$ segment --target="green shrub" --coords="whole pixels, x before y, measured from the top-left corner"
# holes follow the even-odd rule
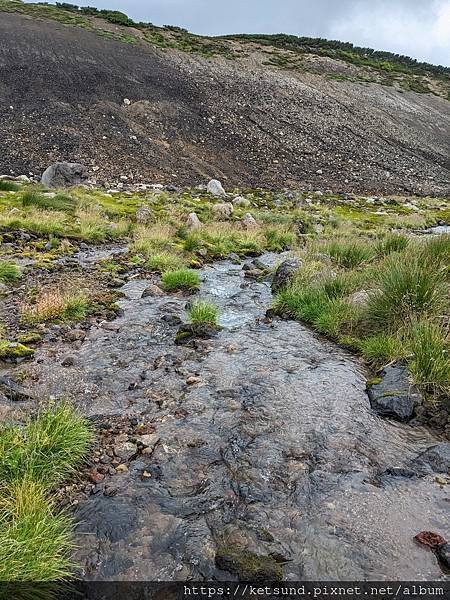
[[[7,180],[0,180],[0,191],[17,191],[20,189],[19,185]]]
[[[92,430],[87,421],[66,404],[53,409],[46,409],[34,419],[29,418],[23,426],[2,424],[0,430],[0,582],[50,582],[61,581],[69,577],[73,567],[70,558],[73,548],[71,537],[72,523],[65,513],[59,510],[50,497],[51,490],[62,483],[66,478],[74,474],[76,469],[85,459],[93,439]],[[28,598],[35,598],[42,591],[30,590]],[[20,588],[20,593],[25,593],[24,588]]]
[[[319,332],[327,335],[336,338],[342,333],[344,329],[348,330],[356,320],[356,309],[344,300],[339,298],[330,300],[322,305],[320,312],[315,317],[313,321],[314,326]]]
[[[34,305],[27,305],[23,307],[23,318],[24,322],[31,324],[59,321],[78,321],[82,320],[87,316],[91,303],[89,299],[84,293],[80,292],[65,291],[57,289],[50,289],[42,292]]]
[[[200,284],[200,276],[196,271],[187,269],[180,269],[175,271],[168,271],[163,274],[162,280],[163,286],[166,291],[183,290],[195,290],[199,288]]]
[[[291,232],[285,231],[281,231],[277,229],[273,228],[269,228],[264,231],[264,235],[266,239],[266,249],[275,252],[281,252],[293,246],[295,242],[295,235]]]
[[[194,324],[204,324],[212,326],[217,326],[218,321],[219,311],[218,307],[212,303],[200,300],[196,300],[192,305],[189,311],[190,320]]]
[[[15,282],[16,280],[20,278],[20,268],[16,264],[8,262],[0,261],[0,282],[6,284]]]

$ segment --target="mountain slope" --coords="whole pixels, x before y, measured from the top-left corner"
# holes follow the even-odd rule
[[[74,160],[95,167],[97,181],[108,185],[124,174],[136,180],[193,185],[213,176],[225,179],[228,185],[289,187],[297,185],[319,189],[395,193],[410,192],[445,195],[449,193],[450,167],[449,162],[450,102],[440,95],[405,92],[397,87],[363,82],[377,80],[375,71],[328,57],[306,54],[298,60],[271,47],[237,40],[222,40],[234,57],[219,54],[209,59],[204,52],[185,52],[157,40],[154,33],[150,44],[139,29],[121,27],[92,17],[93,28],[14,12],[0,12],[0,173],[38,173],[55,160]],[[440,94],[441,81],[430,80],[430,85]]]

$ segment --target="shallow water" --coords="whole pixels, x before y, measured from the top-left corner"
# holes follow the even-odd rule
[[[78,509],[78,559],[83,565],[83,576],[88,579],[174,580],[235,577],[215,566],[217,546],[270,556],[283,563],[285,579],[437,579],[443,576],[434,555],[413,543],[414,534],[426,529],[449,538],[448,490],[439,486],[432,476],[408,478],[384,474],[388,468],[406,468],[413,457],[439,440],[426,430],[380,419],[371,409],[365,390],[365,375],[356,359],[297,323],[263,319],[271,300],[270,283],[245,280],[241,266],[225,261],[204,269],[200,296],[214,299],[221,308],[221,333],[196,349],[174,345],[176,329],[160,317],[174,314],[186,320],[185,297],[140,297],[148,282],[136,279],[124,285],[123,316],[115,321],[117,331],[94,328],[77,352],[62,343],[40,351],[31,369],[39,395],[73,399],[88,415],[131,415],[154,424],[159,441],[152,455],[140,455],[129,464],[129,471],[111,479],[118,492],[110,498],[100,492],[87,498]],[[74,367],[60,367],[61,359],[69,353],[76,358]],[[261,259],[272,266],[280,257],[267,255]],[[194,386],[185,382],[190,374],[201,378]],[[144,471],[151,473],[150,479],[141,478]]]

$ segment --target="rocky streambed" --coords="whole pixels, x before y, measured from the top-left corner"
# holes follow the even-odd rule
[[[88,485],[77,501],[77,560],[82,566],[81,578],[92,580],[279,579],[438,579],[444,576],[436,555],[413,542],[419,531],[433,531],[450,538],[448,486],[439,484],[439,465],[423,452],[441,441],[428,430],[379,418],[372,410],[366,392],[366,375],[356,359],[297,323],[264,318],[272,299],[269,282],[246,279],[241,265],[226,261],[204,268],[201,296],[213,299],[220,307],[222,330],[213,338],[177,346],[175,338],[180,322],[186,320],[186,297],[161,295],[149,280],[131,279],[123,286],[122,316],[91,329],[84,340],[43,345],[27,370],[37,398],[70,399],[96,423],[99,440]],[[272,267],[280,258],[268,253],[260,261]]]

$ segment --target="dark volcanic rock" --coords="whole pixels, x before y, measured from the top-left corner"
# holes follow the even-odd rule
[[[292,281],[297,271],[302,265],[301,261],[297,259],[290,259],[281,263],[275,272],[274,277],[272,283],[272,292],[277,293],[288,286]]]
[[[56,188],[75,186],[85,182],[88,174],[87,168],[83,165],[78,163],[58,162],[47,168],[43,174],[41,179],[41,183],[46,186]]]
[[[440,562],[448,569],[450,569],[450,545],[449,543],[445,543],[437,548],[436,553],[437,556]]]
[[[176,337],[176,344],[181,344],[188,343],[190,340],[198,338],[201,339],[208,339],[216,336],[218,332],[218,328],[205,324],[186,324],[181,326],[178,330]]]
[[[388,367],[381,373],[381,381],[371,385],[368,389],[369,398],[372,406],[381,416],[393,418],[400,421],[407,421],[413,417],[415,407],[421,403],[422,399],[421,395],[415,387],[410,383],[408,371],[405,366],[399,364]]]
[[[32,400],[32,397],[26,389],[11,378],[7,377],[0,376],[0,392],[6,396],[9,400],[16,401],[27,401]]]

